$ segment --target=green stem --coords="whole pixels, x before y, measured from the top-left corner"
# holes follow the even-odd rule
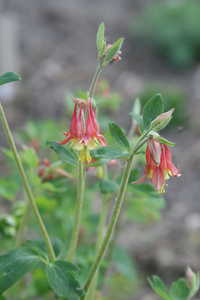
[[[102,243],[104,236],[106,225],[107,212],[108,204],[108,200],[106,196],[103,200],[102,198],[102,205],[101,209],[100,218],[98,226],[98,234],[96,246],[96,252],[98,255],[98,252]],[[98,277],[98,270],[93,278],[87,295],[86,300],[91,300],[95,299],[95,294],[97,285]]]
[[[87,294],[94,277],[99,268],[100,265],[103,259],[107,249],[109,245],[119,217],[122,206],[124,202],[127,188],[129,179],[133,164],[133,160],[135,155],[142,145],[146,142],[147,138],[146,137],[148,133],[147,131],[144,135],[139,138],[134,148],[130,157],[127,161],[126,165],[124,169],[120,186],[118,195],[115,204],[109,225],[105,236],[98,253],[95,261],[92,267],[91,268],[88,278],[84,286],[85,296],[82,297],[82,299],[86,299]]]
[[[100,75],[102,71],[102,68],[100,64],[98,64],[96,71],[92,79],[88,92],[88,96],[89,98],[93,98],[96,86]]]
[[[22,179],[23,184],[29,200],[30,202],[31,207],[34,213],[36,218],[42,234],[45,241],[49,256],[49,259],[53,261],[55,260],[55,255],[54,250],[49,237],[48,233],[44,224],[38,208],[37,205],[35,198],[32,191],[27,177],[24,170],[21,159],[16,147],[15,142],[5,115],[5,113],[1,104],[0,105],[0,119],[2,123],[4,131],[9,143],[15,159],[18,169]]]
[[[84,164],[80,161],[79,160],[78,169],[77,188],[77,199],[75,217],[75,225],[73,229],[72,236],[70,244],[68,253],[67,258],[68,261],[73,262],[75,256],[78,243],[78,239],[80,230],[81,221],[83,205],[84,201],[85,187],[85,169]]]

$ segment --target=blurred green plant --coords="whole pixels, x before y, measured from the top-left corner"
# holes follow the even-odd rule
[[[165,284],[161,279],[161,278],[157,276],[153,276],[149,279],[149,283],[150,285],[157,295],[159,295],[161,299],[166,300],[189,300],[193,298],[195,296],[199,289],[200,285],[200,275],[198,271],[198,273],[194,273],[189,267],[186,272],[186,277],[184,278],[180,278],[172,283],[170,287],[168,288]]]
[[[152,3],[145,8],[143,14],[135,18],[132,28],[132,33],[137,36],[144,39],[144,41],[150,43],[156,50],[158,54],[165,58],[174,66],[181,69],[191,66],[200,59],[200,36],[199,25],[200,5],[199,1],[194,0],[172,1],[165,1]]]

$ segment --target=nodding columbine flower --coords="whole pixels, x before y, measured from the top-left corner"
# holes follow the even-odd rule
[[[167,180],[172,176],[178,176],[176,177],[182,176],[180,172],[173,163],[172,160],[172,156],[170,150],[168,146],[164,144],[162,144],[158,141],[152,138],[148,140],[146,151],[146,164],[144,174],[144,176],[135,183],[139,183],[142,182],[146,179],[150,179],[152,183],[159,192],[161,193],[165,192],[166,180]]]
[[[71,147],[75,150],[79,152],[79,157],[82,162],[90,163],[92,160],[92,158],[89,151],[94,149],[100,145],[104,146],[106,145],[106,141],[104,137],[100,132],[100,128],[98,123],[96,119],[96,111],[94,109],[90,98],[88,101],[76,98],[74,100],[74,109],[73,113],[70,127],[69,131],[68,131],[63,134],[67,137],[59,144],[65,144],[69,142],[71,143]]]

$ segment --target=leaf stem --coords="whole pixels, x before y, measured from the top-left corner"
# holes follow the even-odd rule
[[[88,96],[89,98],[93,98],[96,86],[99,78],[102,71],[102,68],[100,64],[98,64],[96,70],[95,74],[93,76],[88,92]]]
[[[31,207],[34,213],[36,218],[42,234],[48,251],[50,261],[54,261],[55,259],[55,255],[53,247],[49,236],[37,206],[36,200],[31,189],[29,182],[24,170],[21,159],[16,147],[14,139],[7,120],[6,117],[4,110],[0,102],[0,119],[2,123],[4,131],[9,143],[15,159],[18,169],[19,172],[22,179],[23,184],[29,200],[30,202]]]
[[[78,239],[80,230],[81,221],[83,205],[84,201],[85,187],[85,169],[84,164],[80,161],[79,160],[78,167],[77,190],[77,199],[75,217],[75,224],[73,230],[70,244],[68,252],[67,259],[68,261],[73,262],[75,256],[78,243]]]
[[[147,140],[146,136],[148,135],[148,131],[139,138],[137,142],[132,151],[132,153],[127,161],[126,165],[123,172],[120,186],[119,190],[113,211],[111,218],[106,234],[99,250],[95,261],[92,267],[91,268],[88,278],[84,286],[85,295],[80,299],[86,299],[88,291],[93,281],[93,278],[97,275],[95,275],[98,270],[106,252],[109,245],[119,217],[122,206],[124,202],[127,188],[129,179],[133,164],[134,157],[137,152],[140,148],[146,141]]]

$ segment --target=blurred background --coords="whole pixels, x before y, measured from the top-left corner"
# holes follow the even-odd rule
[[[111,42],[118,37],[123,36],[125,41],[122,51],[122,61],[107,68],[101,77],[105,80],[101,85],[102,89],[116,94],[112,97],[111,108],[107,108],[106,103],[102,104],[111,119],[116,121],[127,130],[130,126],[129,113],[132,109],[134,99],[139,96],[142,103],[158,92],[162,93],[166,101],[166,108],[172,107],[176,109],[174,121],[164,133],[165,137],[169,138],[178,145],[173,149],[175,162],[182,171],[182,178],[169,181],[166,196],[166,205],[162,212],[161,218],[155,222],[131,222],[122,228],[118,237],[119,243],[127,249],[136,263],[139,276],[159,274],[169,282],[184,273],[185,266],[189,265],[196,270],[200,270],[200,191],[199,187],[200,173],[200,32],[200,1],[164,0],[160,1],[152,0],[42,0],[0,0],[0,73],[11,71],[19,72],[22,76],[22,82],[6,85],[0,88],[0,97],[5,106],[12,127],[19,131],[30,121],[40,122],[51,119],[65,122],[66,115],[66,105],[77,90],[87,90],[89,83],[96,66],[96,53],[95,36],[99,24],[104,21],[107,31],[107,40]],[[136,291],[129,287],[127,298],[119,296],[119,285],[112,291],[109,299],[127,299],[152,300],[157,299],[148,288],[144,278],[144,286]],[[5,145],[5,140],[0,131],[1,145]],[[4,158],[0,153],[1,165]],[[63,135],[61,130],[58,138]]]

